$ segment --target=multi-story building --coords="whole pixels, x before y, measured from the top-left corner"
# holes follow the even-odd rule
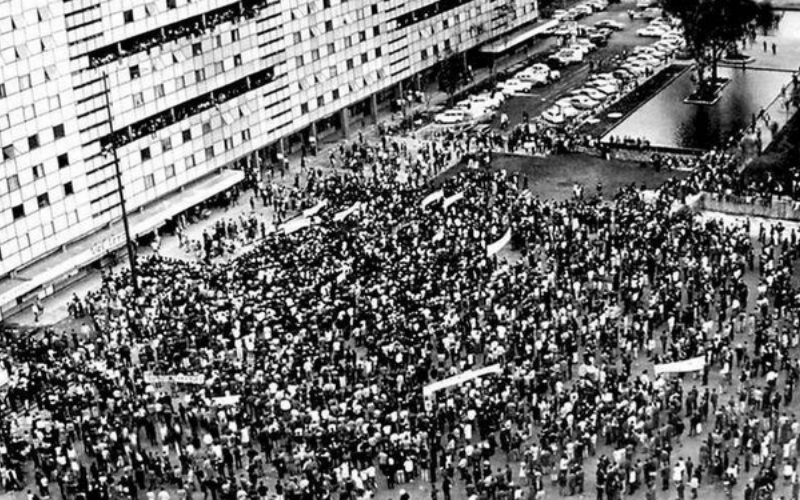
[[[243,173],[225,167],[261,164],[273,153],[335,129],[347,134],[352,118],[375,116],[379,107],[447,54],[464,52],[537,18],[536,0],[67,0],[0,0],[0,160],[0,312],[15,308],[34,294],[48,294],[60,277],[86,265],[124,244],[117,222],[121,216],[115,158],[118,162],[127,208],[137,218],[132,222],[134,237],[153,230],[166,219],[241,180]]]

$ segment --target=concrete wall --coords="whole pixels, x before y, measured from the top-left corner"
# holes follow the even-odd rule
[[[703,193],[698,202],[697,209],[712,211],[738,215],[800,221],[800,203],[786,197],[773,196],[769,197],[743,197],[717,194],[713,193]]]

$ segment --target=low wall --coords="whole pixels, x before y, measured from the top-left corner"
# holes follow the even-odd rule
[[[697,205],[698,209],[731,214],[736,215],[800,221],[800,203],[787,197],[774,196],[766,197],[744,197],[712,193],[702,193]]]

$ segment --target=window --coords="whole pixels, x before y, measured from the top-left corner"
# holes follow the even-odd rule
[[[380,47],[377,47],[375,50],[375,56],[376,58],[380,58],[382,55],[382,51]]]
[[[205,71],[206,70],[202,68],[198,70],[195,70],[195,79],[197,82],[201,82],[205,80],[206,78]]]
[[[348,70],[352,70],[354,67],[354,63],[353,59],[347,59],[346,64]]]
[[[31,75],[27,74],[19,77],[18,79],[20,91],[28,90],[31,86],[31,81],[30,76]]]
[[[165,167],[165,176],[167,179],[171,178],[175,176],[175,168],[174,164],[170,164]]]
[[[39,179],[43,177],[44,173],[44,167],[42,163],[35,165],[32,167],[34,180],[35,179]]]
[[[23,203],[19,205],[15,206],[12,209],[12,213],[14,221],[24,217],[25,217],[25,212]]]
[[[323,0],[323,8],[330,8],[331,6],[331,1],[329,0]]]
[[[324,96],[318,96],[317,99],[317,106],[319,107],[323,107],[325,103]]]
[[[426,60],[428,57],[427,49],[423,49],[421,52],[421,56],[422,60]]]
[[[4,83],[0,83],[0,98],[4,98],[8,96],[7,95],[5,85]]]
[[[234,67],[238,67],[242,65],[242,58],[240,54],[236,54],[235,56],[234,54]]]
[[[211,132],[212,130],[211,122],[209,121],[202,123],[202,131],[203,135],[205,135]]]
[[[165,89],[163,84],[159,84],[154,87],[156,99],[165,97]]]
[[[303,114],[307,114],[309,110],[308,109],[308,103],[301,103],[301,107],[300,105],[302,115]]]
[[[340,98],[340,94],[339,89],[334,89],[332,92],[332,94],[333,100],[337,100]]]
[[[7,178],[7,183],[8,191],[11,192],[15,191],[20,188],[20,186],[19,179],[17,174],[13,174]]]
[[[182,131],[182,139],[183,143],[186,143],[192,140],[192,136],[191,129],[187,129]]]
[[[451,42],[449,39],[444,41],[444,47],[446,51],[452,50],[451,49]]]
[[[293,34],[293,39],[295,44],[298,44],[302,42],[302,32],[298,31]]]
[[[360,31],[358,35],[359,37],[359,41],[362,42],[366,41],[366,32],[364,31]]]
[[[312,49],[311,53],[312,61],[316,61],[320,59],[320,54],[318,49]]]
[[[37,200],[38,208],[41,209],[48,207],[50,205],[49,196],[46,192],[42,194],[37,196]]]
[[[330,56],[330,54],[334,54],[336,51],[335,47],[335,43],[332,42],[327,44],[327,52]]]
[[[443,29],[448,29],[449,27],[449,21],[448,19],[444,19],[442,22]]]
[[[362,64],[366,64],[368,61],[368,54],[366,53],[362,53],[361,56],[361,60]]]
[[[231,32],[231,40],[232,42],[236,42],[240,40],[239,30],[237,29],[233,29]]]
[[[11,127],[10,126],[10,119],[8,114],[4,114],[6,115],[0,115],[0,131],[6,130]]]
[[[60,124],[53,127],[53,134],[55,139],[57,139],[65,137],[65,129],[63,124]]]
[[[213,145],[205,148],[205,158],[208,160],[214,158],[215,154]]]
[[[224,72],[224,65],[222,61],[217,61],[219,62],[214,62],[214,74],[220,74]]]
[[[187,170],[188,170],[196,166],[196,163],[194,155],[191,155],[185,158],[185,165]]]
[[[377,37],[378,36],[380,35],[380,26],[374,26],[373,29],[373,36]]]
[[[193,56],[198,56],[202,54],[203,52],[202,48],[202,44],[198,42],[199,43],[194,43],[192,46],[192,50]]]
[[[39,141],[38,134],[35,134],[28,137],[28,146],[29,150],[33,150],[37,149],[40,145]]]
[[[325,31],[328,32],[329,32],[333,31],[333,24],[332,20],[329,20],[325,21]]]
[[[123,12],[123,15],[125,24],[132,23],[134,20],[133,10],[127,10]]]
[[[3,161],[9,160],[15,158],[16,154],[16,150],[13,145],[10,145],[3,147],[2,151],[3,155]]]
[[[331,66],[330,65],[329,72],[331,77],[333,77],[337,76],[338,72],[337,66],[335,65]]]
[[[58,156],[57,159],[58,164],[59,168],[64,168],[68,166],[69,166],[69,162],[68,153],[65,153]]]
[[[176,78],[176,88],[181,89],[186,87],[186,83],[185,76],[181,76]]]
[[[149,147],[144,148],[140,150],[140,156],[142,162],[147,161],[151,159],[151,153]]]
[[[134,65],[130,67],[129,66],[129,71],[130,79],[133,80],[138,78],[141,76],[140,69],[138,65]]]
[[[166,0],[166,4],[168,9],[173,9],[177,8],[177,1],[175,0]]]
[[[241,137],[243,142],[246,142],[250,140],[251,138],[251,134],[249,129],[246,129],[241,131]]]
[[[149,189],[153,188],[155,184],[154,175],[155,174],[149,174],[144,177],[145,184],[145,189]]]
[[[224,139],[224,146],[226,151],[232,150],[234,146],[234,142],[232,137],[230,138],[228,138]]]
[[[345,37],[345,48],[349,48],[353,46],[352,36],[349,36]]]
[[[144,105],[144,99],[142,91],[137,93],[133,94],[132,98],[133,100],[133,106],[135,107],[139,107]]]
[[[378,13],[378,5],[376,4],[372,4],[371,7],[371,11],[372,15],[377,15]]]
[[[165,151],[170,151],[172,148],[172,144],[171,139],[169,136],[168,138],[162,139],[161,142],[162,151],[167,152]]]
[[[64,191],[65,196],[69,196],[73,194],[74,194],[74,190],[73,183],[70,181],[63,185]]]
[[[304,59],[302,55],[300,55],[295,58],[296,67],[302,67],[304,64]]]

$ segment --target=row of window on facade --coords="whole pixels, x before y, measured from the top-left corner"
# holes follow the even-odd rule
[[[12,216],[14,220],[18,220],[27,216],[24,203],[12,206]],[[38,209],[43,209],[50,206],[50,196],[48,192],[38,194],[36,198]],[[20,187],[19,179],[17,174],[13,174],[6,179],[9,192],[17,191]],[[72,181],[69,181],[62,185],[64,197],[70,196],[74,194],[74,189]]]
[[[160,140],[161,152],[165,153],[173,149],[172,138],[168,137]],[[151,160],[153,156],[150,146],[140,149],[140,161],[145,162]],[[184,129],[181,134],[182,140],[184,144],[188,143],[192,141],[192,134],[191,129]],[[225,151],[231,151],[235,146],[233,137],[229,137],[224,139],[223,143]],[[251,138],[251,133],[249,129],[243,129],[240,134],[242,143],[248,142]],[[214,146],[212,145],[205,148],[206,159],[213,158],[215,154]],[[205,135],[211,132],[212,128],[210,122],[203,123],[203,134]],[[190,155],[186,160],[187,168],[194,167],[194,155]]]

